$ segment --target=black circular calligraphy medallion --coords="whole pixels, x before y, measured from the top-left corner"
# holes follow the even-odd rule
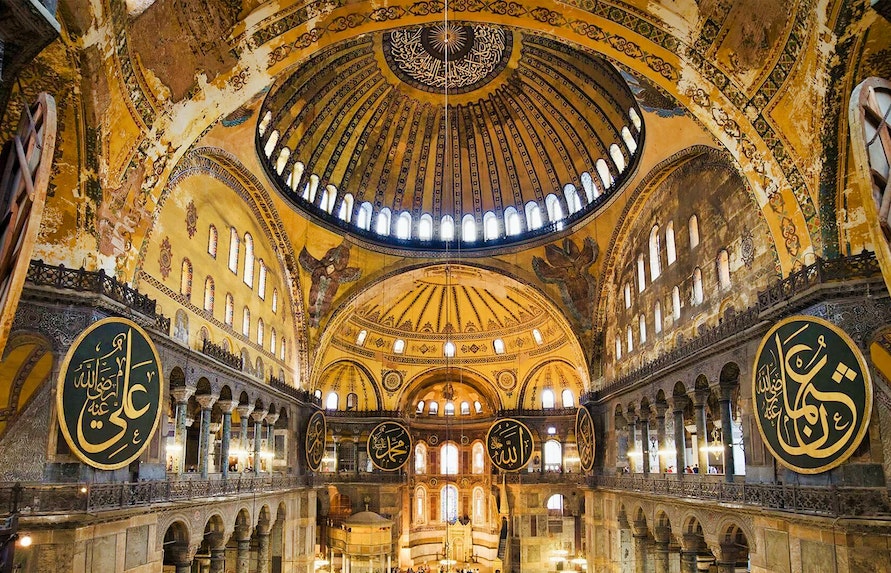
[[[531,432],[526,425],[516,419],[507,418],[496,421],[490,428],[486,438],[486,448],[493,465],[504,471],[518,471],[527,465],[533,452],[533,438]]]
[[[309,419],[306,430],[305,447],[306,458],[308,466],[311,471],[319,471],[323,457],[325,452],[326,438],[326,422],[324,414],[320,411],[316,411]]]
[[[402,467],[409,459],[411,454],[412,442],[408,429],[400,423],[392,421],[384,421],[374,428],[369,436],[367,447],[368,456],[375,467],[384,471],[395,471]]]
[[[112,470],[124,467],[140,456],[151,440],[160,419],[163,381],[160,362],[155,346],[145,331],[132,321],[114,317],[101,320],[91,325],[77,337],[63,362],[57,384],[57,409],[62,433],[71,450],[84,462],[99,469]]]
[[[576,420],[576,438],[581,468],[586,471],[591,470],[594,464],[595,450],[594,424],[590,413],[584,406],[578,409]]]
[[[770,329],[759,346],[753,369],[753,398],[757,424],[763,439],[773,456],[785,466],[797,472],[808,474],[822,473],[843,463],[858,447],[868,427],[872,405],[872,385],[869,373],[862,355],[848,335],[838,327],[822,319],[808,316],[795,316],[783,320]]]

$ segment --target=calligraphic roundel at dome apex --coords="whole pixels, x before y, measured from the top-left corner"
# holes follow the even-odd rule
[[[549,38],[495,24],[451,22],[385,30],[348,39],[319,50],[278,77],[266,96],[257,119],[256,148],[267,177],[294,206],[317,222],[370,248],[419,255],[454,248],[457,242],[466,256],[482,256],[510,244],[546,241],[594,212],[625,184],[635,170],[645,136],[640,109],[624,76],[607,60],[580,47]]]

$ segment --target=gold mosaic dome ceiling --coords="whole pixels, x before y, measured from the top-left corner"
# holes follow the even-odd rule
[[[268,175],[293,204],[327,227],[347,232],[368,245],[426,252],[458,247],[470,255],[557,232],[590,214],[628,179],[636,164],[644,133],[639,108],[621,74],[605,59],[555,40],[495,25],[446,22],[418,27],[396,29],[358,37],[321,50],[280,78],[266,96],[258,123],[256,144]]]

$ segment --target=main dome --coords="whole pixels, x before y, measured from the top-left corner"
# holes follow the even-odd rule
[[[426,254],[460,247],[466,255],[483,254],[496,247],[550,236],[591,213],[623,184],[635,167],[644,131],[637,103],[620,73],[604,59],[555,40],[489,24],[445,22],[366,35],[330,46],[289,71],[273,85],[263,103],[256,135],[257,149],[269,177],[292,203],[322,225],[346,232],[370,246]]]

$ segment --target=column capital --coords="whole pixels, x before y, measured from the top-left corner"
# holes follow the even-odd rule
[[[719,399],[722,401],[731,401],[733,392],[737,385],[719,384]]]
[[[710,389],[701,389],[693,391],[693,403],[695,407],[703,407],[707,405],[708,398],[710,393]]]
[[[177,403],[183,403],[187,402],[190,397],[195,393],[195,389],[187,386],[179,386],[171,389],[171,395],[173,396]]]
[[[224,414],[231,414],[238,404],[235,400],[218,400],[216,403],[219,408],[221,409]]]
[[[632,533],[634,537],[641,538],[646,538],[648,535],[648,530],[647,523],[645,519],[641,519],[639,520],[635,520],[632,525]]]
[[[255,423],[260,423],[267,417],[268,413],[263,410],[254,410],[250,415]]]
[[[249,525],[245,524],[235,526],[233,534],[237,542],[249,542],[251,538],[252,529]]]
[[[236,410],[241,418],[245,418],[251,415],[255,407],[251,404],[241,404],[236,407]]]
[[[273,425],[275,424],[278,419],[279,419],[280,415],[279,413],[268,413],[265,418],[265,420],[268,424]]]
[[[652,407],[655,412],[656,416],[664,419],[665,414],[668,410],[669,406],[667,402],[658,402],[654,404],[653,403]]]
[[[653,530],[654,538],[657,544],[665,544],[666,546],[670,543],[671,535],[671,531],[669,527],[664,525],[656,525]]]
[[[673,412],[682,412],[687,406],[690,402],[689,398],[685,395],[678,395],[674,396],[670,399]]]
[[[221,532],[212,532],[205,534],[204,538],[207,542],[208,546],[211,550],[216,549],[225,549],[226,541],[224,534]]]
[[[202,409],[207,410],[211,409],[215,402],[217,401],[218,397],[212,394],[205,394],[201,395],[196,395],[195,397]]]

